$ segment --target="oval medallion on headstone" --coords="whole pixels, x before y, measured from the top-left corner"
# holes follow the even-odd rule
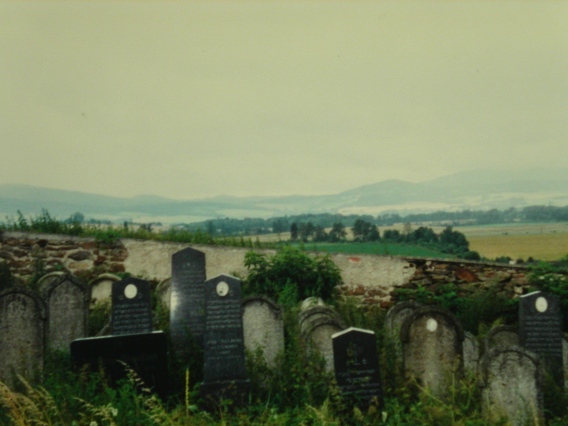
[[[124,295],[129,299],[133,299],[136,296],[138,292],[137,287],[133,284],[129,284],[125,287],[124,291]]]
[[[548,303],[545,297],[540,297],[536,300],[535,304],[537,311],[542,313],[548,310]]]
[[[433,332],[437,330],[438,324],[436,320],[432,318],[431,318],[427,320],[426,327],[428,331]]]
[[[227,295],[229,291],[229,287],[227,283],[223,281],[222,281],[218,283],[216,287],[216,291],[219,296],[223,297]]]

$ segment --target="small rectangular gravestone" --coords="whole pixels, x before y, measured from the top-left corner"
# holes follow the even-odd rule
[[[531,351],[538,355],[542,358],[546,370],[555,380],[560,389],[564,389],[563,359],[562,348],[562,337],[560,310],[558,299],[548,294],[538,291],[520,297],[519,316],[519,342],[522,347]]]
[[[170,325],[173,348],[177,352],[187,351],[192,338],[202,347],[205,330],[205,319],[204,284],[206,279],[205,256],[203,252],[191,248],[187,248],[172,254],[172,269],[170,319]]]
[[[342,394],[348,403],[354,404],[360,409],[365,411],[372,405],[383,406],[383,398],[375,332],[351,327],[332,336],[334,357],[335,378]]]
[[[166,336],[161,330],[150,333],[143,333],[114,336],[108,336],[77,339],[71,343],[71,358],[75,368],[80,369],[87,365],[91,371],[98,371],[101,365],[108,375],[112,384],[116,385],[119,380],[127,377],[127,371],[124,364],[136,372],[146,386],[152,389],[161,396],[167,395],[168,391],[167,379],[168,375],[167,342]]]
[[[239,406],[246,400],[250,386],[246,372],[241,301],[241,281],[235,278],[225,275],[220,275],[205,282],[205,310],[206,314],[205,325],[204,360],[204,380],[201,386],[201,393],[207,405],[211,402],[217,404],[221,399],[231,400]]]
[[[112,307],[111,311],[112,327],[112,334],[117,335],[141,333],[148,333],[152,332],[152,322],[151,303],[150,286],[148,281],[130,277],[119,281],[112,283]]]

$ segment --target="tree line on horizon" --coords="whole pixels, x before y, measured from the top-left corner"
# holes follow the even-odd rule
[[[377,226],[391,226],[402,223],[410,223],[415,225],[432,224],[448,225],[452,226],[496,224],[518,222],[557,222],[568,221],[568,206],[563,207],[534,205],[521,208],[512,207],[504,210],[495,209],[485,210],[440,211],[403,215],[396,213],[384,213],[376,216],[368,215],[347,215],[326,213],[316,214],[305,214],[268,218],[247,218],[239,219],[225,217],[187,224],[176,224],[189,230],[201,230],[215,236],[258,235],[272,233],[283,233],[290,232],[292,223],[297,224],[311,222],[314,227],[329,228],[340,222],[350,229],[359,219]]]

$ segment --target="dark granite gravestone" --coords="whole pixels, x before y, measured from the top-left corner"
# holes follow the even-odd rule
[[[152,389],[161,396],[168,393],[167,379],[168,375],[167,362],[167,341],[166,336],[161,330],[150,333],[142,333],[117,336],[108,336],[77,339],[71,343],[71,358],[75,367],[81,369],[86,365],[93,371],[98,371],[100,366],[103,367],[113,385],[119,380],[127,377],[127,367],[135,371],[138,376],[143,380],[144,386]]]
[[[0,292],[0,380],[12,389],[20,383],[16,375],[21,376],[28,381],[33,383],[39,381],[42,375],[43,367],[46,308],[42,300],[32,291],[26,287],[12,287]]]
[[[170,319],[170,325],[173,348],[177,352],[186,352],[192,337],[202,347],[205,330],[204,299],[204,283],[206,279],[205,254],[192,248],[187,248],[172,254],[172,269]]]
[[[206,314],[205,327],[204,356],[204,380],[201,386],[201,394],[208,405],[212,401],[215,405],[222,399],[232,400],[235,404],[240,405],[247,399],[250,385],[246,374],[241,299],[241,281],[235,278],[225,275],[220,275],[205,282],[205,310]]]
[[[46,280],[43,292],[44,298],[47,308],[47,346],[52,349],[68,352],[70,345],[73,340],[87,336],[87,326],[89,310],[90,294],[88,287],[75,279],[70,273],[57,276],[53,275],[51,280]]]
[[[548,294],[537,291],[520,297],[519,316],[519,342],[522,347],[533,352],[541,357],[547,371],[555,380],[560,389],[564,389],[563,359],[562,350],[562,337],[560,310],[558,299]]]
[[[112,283],[112,313],[111,317],[112,325],[112,334],[117,335],[141,333],[148,333],[152,332],[152,324],[151,303],[150,286],[148,281],[130,277],[119,281]]]
[[[335,377],[342,394],[348,403],[352,403],[362,410],[367,410],[371,405],[382,406],[383,400],[375,334],[373,331],[360,329],[351,327],[332,336],[334,357]]]

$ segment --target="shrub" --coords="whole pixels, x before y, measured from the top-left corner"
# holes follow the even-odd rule
[[[335,287],[342,282],[339,268],[333,263],[329,256],[317,256],[313,257],[296,248],[286,246],[272,256],[252,251],[247,253],[245,257],[245,265],[248,269],[249,273],[243,284],[243,290],[245,294],[263,294],[278,300],[285,295],[289,300],[291,294],[296,293],[293,303],[311,296],[319,297],[332,303]]]

